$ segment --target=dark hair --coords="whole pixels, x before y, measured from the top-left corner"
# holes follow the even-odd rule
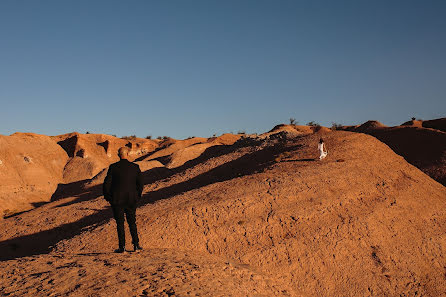
[[[323,138],[320,138],[320,139],[319,143],[323,143],[324,142]]]

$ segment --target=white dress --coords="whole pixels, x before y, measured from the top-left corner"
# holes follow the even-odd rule
[[[318,149],[320,153],[320,157],[319,158],[320,160],[324,159],[327,155],[329,153],[325,150],[325,146],[324,143],[319,143],[318,145]]]

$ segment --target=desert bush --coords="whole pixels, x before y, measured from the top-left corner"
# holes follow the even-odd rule
[[[247,133],[243,130],[240,130],[236,133],[239,134],[245,134]]]
[[[332,122],[331,130],[340,130],[342,127],[342,125],[335,122]]]
[[[150,140],[151,138],[152,140],[152,136],[150,135],[146,136],[145,138]]]
[[[136,135],[132,135],[130,136],[124,136],[120,138],[122,139],[129,140],[137,138]]]
[[[290,125],[297,125],[298,124],[298,120],[297,122],[295,118],[290,118],[289,121]]]
[[[307,123],[307,126],[318,127],[320,127],[320,124],[316,122],[312,121],[311,121]]]

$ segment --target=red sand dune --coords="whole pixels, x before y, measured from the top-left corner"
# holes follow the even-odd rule
[[[231,145],[237,141],[240,137],[240,135],[232,135],[226,134],[219,137],[216,137],[207,141],[203,143],[197,143],[186,147],[182,149],[179,149],[170,155],[168,163],[166,165],[167,168],[175,168],[180,166],[184,164],[188,161],[198,158],[201,155],[208,149],[214,146],[221,145]]]
[[[160,143],[159,149],[148,155],[139,162],[137,163],[144,165],[149,161],[154,160],[161,160],[164,165],[168,168],[175,168],[180,166],[191,160],[195,159],[205,152],[208,149],[217,145],[231,145],[237,141],[240,137],[240,135],[224,134],[218,137],[206,138],[195,137],[183,140],[177,140],[169,138],[165,141]]]
[[[423,121],[419,120],[410,120],[412,121],[408,121],[400,125],[402,126],[406,126],[419,127],[419,128],[423,127],[422,125]]]
[[[266,133],[259,135],[260,138],[265,138],[274,137],[279,134],[282,135],[286,135],[286,137],[294,137],[307,135],[315,133],[321,134],[330,133],[331,129],[321,126],[311,126],[293,125],[279,124],[281,125],[276,125],[273,129]]]
[[[236,135],[228,133],[226,133],[216,137],[212,137],[207,140],[207,142],[210,142],[222,145],[231,145],[233,144],[240,139],[241,135],[239,134]]]
[[[437,119],[424,121],[422,122],[422,126],[426,128],[430,128],[446,132],[446,118],[441,118]]]
[[[232,144],[211,147],[196,159],[173,169],[155,168],[144,172],[145,185],[144,194],[137,212],[137,221],[144,252],[119,255],[111,253],[117,243],[115,224],[109,207],[102,197],[100,184],[60,196],[57,200],[30,211],[0,222],[0,255],[2,270],[0,277],[0,293],[11,296],[177,296],[191,295],[212,296],[443,296],[446,285],[446,188],[419,170],[374,137],[360,133],[336,131],[323,135],[330,155],[322,161],[316,161],[319,132],[293,137],[245,139]]]
[[[314,133],[312,127],[308,126],[291,125],[281,124],[276,126],[273,129],[266,133],[265,133],[261,135],[266,135],[268,136],[272,134],[283,132],[284,132],[291,135],[302,135]]]
[[[380,129],[386,128],[388,127],[378,121],[370,120],[355,128],[355,131],[358,132],[367,132],[365,131]]]
[[[429,128],[446,132],[446,118],[441,118],[437,119],[424,121],[422,120],[413,120],[403,123],[402,126],[409,126]]]
[[[404,123],[402,126],[390,127],[386,127],[378,122],[373,122],[369,121],[351,131],[366,133],[372,135],[388,145],[398,154],[404,157],[410,163],[414,165],[433,178],[444,185],[446,185],[446,132],[431,128],[425,128],[426,124],[440,128],[446,123],[445,119],[440,119],[429,121],[413,121]]]
[[[195,137],[183,140],[177,140],[170,138],[164,141],[159,144],[159,149],[151,154],[145,157],[145,160],[151,160],[156,159],[162,157],[168,156],[175,152],[179,150],[198,143],[203,143],[207,141],[207,138]]]

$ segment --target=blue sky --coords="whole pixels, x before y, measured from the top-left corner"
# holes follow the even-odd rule
[[[388,125],[398,125],[414,116],[427,119],[446,117],[446,1],[368,1],[364,0],[338,1],[261,1],[195,0],[143,1],[40,1],[2,0],[0,6],[0,133],[6,135],[18,131],[55,135],[74,131],[122,135],[153,136],[165,135],[180,138],[191,136],[209,136],[233,131],[264,132],[292,117],[303,124],[313,120],[329,127],[334,122],[345,124],[358,124],[374,118]]]

